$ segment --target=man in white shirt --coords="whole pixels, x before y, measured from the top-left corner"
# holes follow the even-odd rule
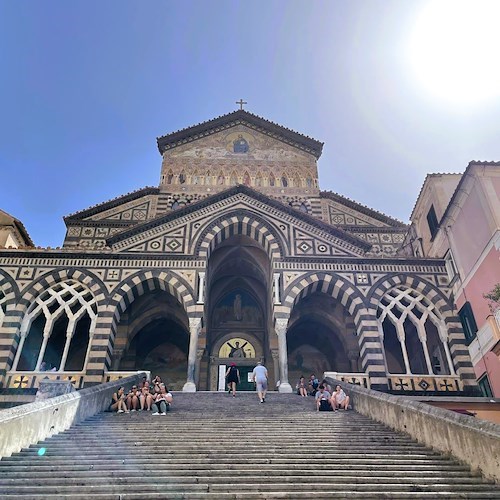
[[[253,370],[252,375],[253,375],[252,379],[256,384],[256,388],[260,401],[260,403],[264,403],[267,390],[267,384],[268,374],[267,369],[263,366],[261,362],[258,362],[257,366]]]

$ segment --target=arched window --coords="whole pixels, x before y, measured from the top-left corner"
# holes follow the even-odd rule
[[[380,332],[382,336],[388,373],[393,374],[420,374],[431,375],[454,374],[454,370],[447,341],[446,327],[443,320],[433,304],[424,296],[414,290],[402,287],[395,287],[386,293],[379,303],[377,313]]]
[[[91,339],[97,319],[97,305],[96,300],[91,291],[83,284],[74,280],[69,280],[57,284],[39,295],[29,308],[23,320],[21,327],[21,339],[13,366],[13,370],[32,371],[55,368],[60,371],[83,371],[86,361]]]
[[[168,171],[167,178],[167,184],[171,184],[173,179],[173,172],[171,169]]]

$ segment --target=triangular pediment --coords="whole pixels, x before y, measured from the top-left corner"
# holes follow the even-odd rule
[[[66,224],[70,224],[75,221],[82,221],[86,220],[93,221],[102,221],[106,220],[111,221],[143,221],[149,218],[152,210],[153,201],[158,195],[160,189],[152,187],[147,187],[118,197],[72,214],[64,218]]]
[[[322,204],[323,214],[323,219],[333,225],[338,226],[365,226],[395,228],[407,228],[407,225],[400,221],[336,193],[327,191],[320,192]]]
[[[323,257],[362,256],[370,249],[370,244],[340,229],[333,227],[247,187],[239,185],[167,214],[119,233],[108,239],[107,244],[114,250],[119,252],[146,253],[155,253],[196,256],[205,238],[210,238],[210,231],[222,230],[232,223],[243,234],[252,235],[263,228],[263,232],[270,235],[281,249],[283,256]]]
[[[202,123],[158,138],[157,140],[159,152],[163,155],[166,151],[185,147],[186,151],[194,149],[189,144],[216,134],[224,134],[232,129],[236,132],[238,128],[254,137],[267,137],[312,155],[317,159],[321,156],[323,143],[258,116],[243,110],[236,111]],[[221,153],[223,151],[215,152],[213,154]]]

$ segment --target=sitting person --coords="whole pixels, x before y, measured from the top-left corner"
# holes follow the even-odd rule
[[[328,383],[326,379],[323,379],[321,382],[322,385],[324,385],[326,391],[327,391],[331,394],[333,394],[332,388]]]
[[[141,390],[140,392],[135,384],[130,390],[126,397],[126,401],[127,409],[130,411],[135,411],[138,409],[139,405],[139,396],[141,392]]]
[[[152,406],[153,400],[153,396],[150,392],[150,389],[149,382],[146,381],[143,386],[139,397],[140,405],[140,410],[143,411],[150,411]]]
[[[331,402],[331,396],[329,392],[324,389],[326,388],[322,385],[319,385],[318,391],[317,391],[315,396],[316,400],[317,411],[332,411],[333,409]]]
[[[307,397],[307,388],[304,376],[302,375],[301,375],[296,385],[297,393],[299,395],[303,397]]]
[[[118,413],[127,413],[129,412],[126,406],[125,399],[124,388],[123,386],[119,387],[118,391],[114,393],[112,397],[112,401],[109,407],[110,411],[115,411]]]
[[[154,390],[155,393],[159,393],[160,391],[160,385],[162,382],[162,380],[160,376],[156,376],[153,380],[152,383]]]
[[[315,376],[314,374],[311,374],[310,378],[308,382],[308,394],[312,396],[314,396],[315,395],[319,385],[319,381]]]
[[[344,410],[348,410],[349,402],[350,398],[344,392],[340,385],[336,385],[336,389],[331,398],[332,406],[336,411],[338,407],[339,408],[343,408]]]
[[[173,400],[173,396],[162,382],[160,385],[160,392],[154,395],[155,400],[153,404],[153,411],[152,415],[160,415],[158,414],[165,415],[170,410],[170,406]]]

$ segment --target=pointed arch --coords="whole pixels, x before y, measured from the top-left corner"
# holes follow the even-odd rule
[[[195,246],[195,254],[202,258],[208,258],[217,245],[229,237],[239,234],[248,236],[261,244],[271,259],[272,261],[280,258],[285,255],[288,250],[285,242],[276,228],[269,221],[258,215],[247,210],[240,210],[242,209],[226,213],[210,223],[201,233],[199,238]]]
[[[355,320],[360,317],[366,308],[363,297],[356,287],[340,276],[335,274],[321,273],[316,273],[305,276],[301,276],[288,285],[284,293],[285,297],[285,304],[290,310],[303,298],[315,292],[321,292],[331,296],[341,302]]]
[[[397,287],[404,287],[413,290],[431,304],[432,308],[442,323],[448,344],[454,368],[466,386],[476,386],[476,379],[469,353],[465,341],[465,337],[460,320],[453,311],[453,306],[448,297],[432,283],[416,275],[399,273],[394,273],[381,279],[372,286],[368,295],[370,302],[370,309],[376,310],[380,302],[389,291]]]

